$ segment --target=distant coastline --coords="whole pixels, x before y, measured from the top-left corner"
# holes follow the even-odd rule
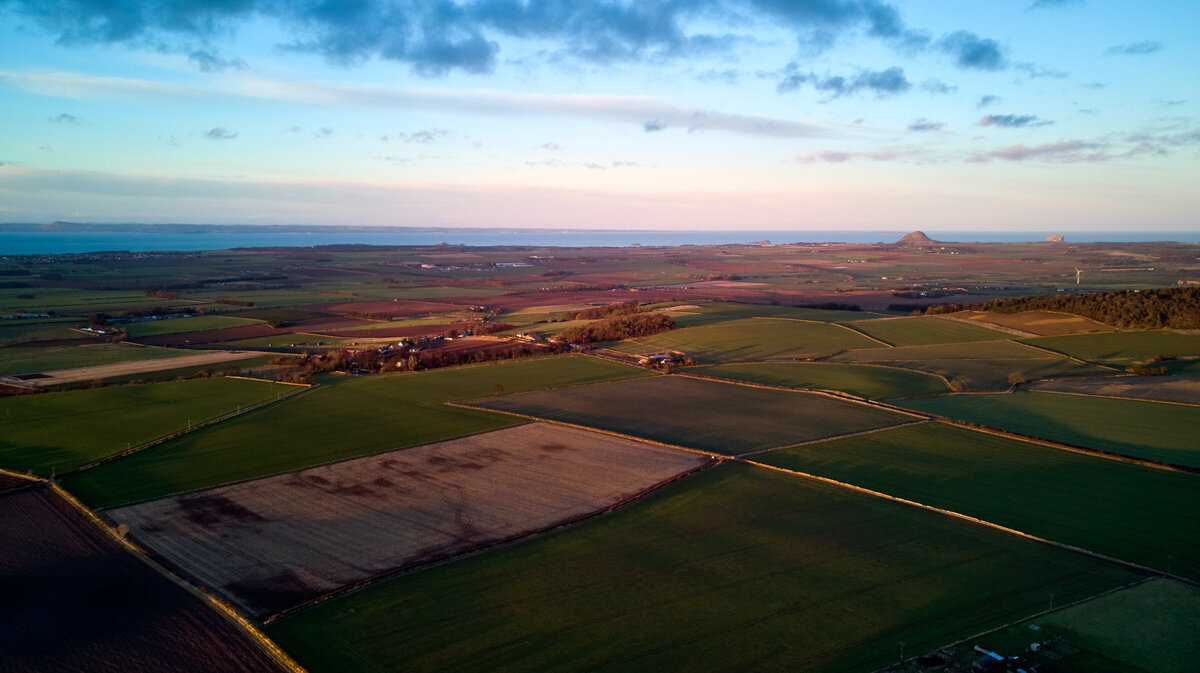
[[[254,247],[304,247],[326,245],[426,246],[440,244],[475,246],[602,247],[752,244],[767,241],[773,244],[804,243],[894,243],[908,232],[901,230],[717,230],[712,231],[477,228],[286,225],[150,224],[105,224],[58,222],[50,223],[0,223],[0,255],[61,254],[124,250],[135,252],[158,251],[186,251]],[[1200,232],[959,231],[930,229],[926,231],[933,240],[947,242],[1009,243],[1042,241],[1052,233],[1065,234],[1065,244],[1097,242],[1165,242],[1200,243]]]

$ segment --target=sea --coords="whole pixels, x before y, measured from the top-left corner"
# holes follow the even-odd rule
[[[40,231],[0,231],[0,256],[82,253],[113,251],[147,252],[154,251],[190,251],[264,247],[307,247],[343,244],[390,246],[429,246],[439,244],[474,246],[584,247],[614,247],[743,244],[766,241],[776,244],[797,243],[894,243],[909,231],[863,230],[762,231],[540,230],[471,229],[467,230],[414,230],[394,229],[368,232],[333,229],[327,231],[263,231],[261,226],[241,234],[226,227],[220,232],[193,233],[121,231],[102,232]],[[1134,242],[1169,241],[1200,244],[1200,231],[1184,232],[1064,232],[1067,242]],[[949,231],[925,230],[933,240],[948,242],[991,242],[1006,243],[1043,240],[1051,232],[1009,231]]]

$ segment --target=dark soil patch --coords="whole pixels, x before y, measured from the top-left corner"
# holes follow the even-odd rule
[[[289,570],[263,580],[232,582],[224,587],[229,594],[235,597],[243,604],[251,607],[251,611],[257,614],[270,614],[308,599],[320,593],[319,589],[309,585],[293,571]]]
[[[0,668],[7,673],[168,671],[186,673],[278,672],[273,662],[240,632],[216,612],[124,550],[47,487],[41,486],[0,494],[0,530],[4,531],[0,552]]]
[[[211,527],[227,521],[244,521],[263,520],[261,516],[225,496],[202,495],[183,498],[179,499],[179,504],[189,521],[201,526]]]

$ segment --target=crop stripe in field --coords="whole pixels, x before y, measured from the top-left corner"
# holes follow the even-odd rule
[[[543,422],[598,433],[647,444],[655,445],[665,448],[706,456],[712,458],[733,459],[734,456],[695,449],[628,434],[591,426],[582,425],[554,419],[535,416],[512,411],[475,406],[460,402],[448,401],[446,405],[459,408],[503,414],[537,422]]]
[[[1110,365],[1106,365],[1081,359],[1081,358],[1047,348],[1019,341],[1010,338],[1008,341],[1028,349],[1065,358],[1076,363],[1081,364],[1094,366],[1115,371],[1121,371],[1121,369]]]
[[[1048,389],[1030,389],[1030,392],[1047,393],[1066,395],[1071,395],[1088,398],[1099,398],[1126,401],[1144,402],[1182,406],[1189,407],[1200,407],[1200,403],[1185,402],[1179,401],[1129,397],[1113,395],[1086,393],[1074,391],[1068,391]]]
[[[64,473],[64,475],[80,472],[139,452],[175,438],[201,429],[292,397],[307,391],[316,386],[308,384],[298,384],[304,387],[300,390],[294,390],[278,395],[274,398],[261,401],[245,407],[191,426],[185,429],[176,431],[130,448],[124,451],[109,455]]]
[[[930,414],[896,406],[874,400],[870,400],[840,391],[817,389],[797,388],[758,383],[741,380],[720,378],[686,372],[671,375],[694,379],[710,381],[739,386],[796,393],[820,395],[839,400],[850,402],[894,412],[903,415],[927,420],[931,418]]]
[[[892,365],[862,362],[832,362],[801,360],[749,360],[745,361],[735,361],[710,364],[694,365],[688,366],[697,368],[722,367],[749,365],[757,365],[779,363],[795,363],[817,365],[825,365],[855,367],[874,367],[919,374],[936,378],[940,380],[949,388],[950,380],[945,376],[941,374]],[[734,379],[715,377],[707,377],[714,380],[727,381],[737,381],[740,379]],[[823,389],[789,388],[795,390],[827,390]],[[682,375],[691,372],[678,372]],[[694,376],[704,376],[698,374]]]
[[[244,633],[254,644],[283,669],[292,673],[308,673],[302,667],[234,608],[220,599],[200,589],[176,575],[149,556],[147,551],[129,540],[97,515],[89,508],[52,480],[46,481],[52,491],[74,508],[128,552],[132,554],[162,576],[213,608],[229,622]]]
[[[938,414],[930,413],[932,419],[948,424],[979,432],[1044,446],[1055,449],[1121,462],[1168,471],[1192,474],[1200,474],[1200,468],[1169,463],[1143,458],[1139,458],[1093,448],[1083,447],[994,428],[975,423],[947,417]]]
[[[989,329],[996,331],[1005,333],[1024,338],[1035,338],[1041,336],[1030,332],[982,320],[977,321],[967,318],[962,318],[948,314],[936,316],[942,318]]]
[[[826,477],[749,460],[738,459],[747,464],[821,482],[853,491],[941,514],[997,530],[1009,534],[1074,552],[1081,553],[1102,560],[1157,575],[1165,576],[1194,585],[1195,581],[1169,574],[1157,569],[1109,556],[1071,545],[1031,534],[969,515],[907,499]]]
[[[858,329],[854,328],[842,323],[830,323],[832,324],[864,337],[881,344],[889,348],[893,348],[897,346],[880,339],[872,336]]]
[[[931,422],[931,419],[923,418],[905,423],[866,430],[858,432],[843,434],[801,442],[794,444],[763,449],[741,454],[741,458],[766,453],[796,448],[843,439],[865,436],[873,434]]]
[[[724,462],[724,458],[709,456],[709,460],[697,466],[658,482],[645,489],[605,507],[554,523],[539,529],[516,534],[495,540],[475,548],[432,561],[419,562],[386,570],[348,585],[344,585],[321,595],[284,609],[263,619],[263,624],[269,624],[279,619],[336,598],[363,590],[378,582],[426,570],[462,560],[500,547],[550,535],[592,519],[612,513],[648,496],[676,482]],[[653,443],[646,440],[637,440],[646,443]]]

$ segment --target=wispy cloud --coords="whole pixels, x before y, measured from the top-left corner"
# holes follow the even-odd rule
[[[462,90],[431,88],[403,89],[382,86],[284,81],[259,78],[243,74],[220,78],[208,87],[190,86],[127,78],[97,77],[72,73],[23,73],[0,70],[0,79],[25,90],[44,95],[81,99],[96,97],[158,98],[185,102],[208,98],[237,98],[274,100],[317,106],[351,106],[433,110],[489,116],[551,116],[581,118],[634,125],[645,128],[648,119],[658,126],[682,129],[692,132],[721,132],[755,136],[800,138],[839,135],[844,126],[828,122],[810,122],[708,110],[678,105],[659,97],[592,94],[553,95],[516,93],[491,90]]]
[[[822,76],[798,72],[798,65],[792,62],[785,70],[785,76],[777,85],[777,92],[784,93],[794,91],[807,84],[816,90],[835,98],[860,92],[867,91],[882,97],[900,94],[908,91],[912,86],[901,67],[892,67],[885,70],[863,70],[853,76]]]
[[[908,131],[919,132],[925,132],[938,131],[943,129],[945,125],[941,122],[932,121],[927,119],[922,118],[912,121],[907,127]]]
[[[47,120],[56,123],[68,123],[77,125],[81,123],[81,119],[73,114],[65,113],[61,113],[51,117],[47,117]]]
[[[1012,114],[998,115],[990,115],[985,115],[975,124],[982,127],[993,126],[1004,128],[1015,128],[1036,127],[1049,125],[1054,123],[1053,121],[1043,120],[1034,115],[1016,115]]]
[[[1112,46],[1105,50],[1105,55],[1146,55],[1155,53],[1163,49],[1164,45],[1160,42],[1148,40]]]
[[[237,133],[226,129],[222,127],[214,127],[202,133],[202,137],[211,140],[229,140],[237,138]]]
[[[996,95],[982,95],[977,104],[977,107],[982,108],[997,104],[1001,102],[1001,97]]]

